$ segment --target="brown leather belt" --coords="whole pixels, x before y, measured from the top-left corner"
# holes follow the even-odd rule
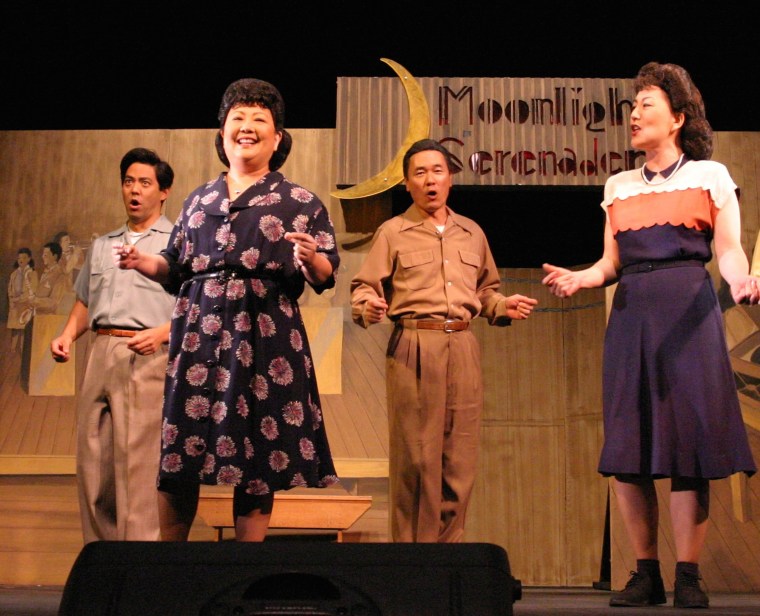
[[[99,328],[95,330],[98,335],[104,335],[118,337],[134,337],[138,331],[132,330],[116,329],[108,328]]]
[[[469,326],[469,321],[457,320],[438,320],[406,319],[402,319],[401,322],[404,327],[428,330],[434,330],[447,332],[447,333],[467,330]]]

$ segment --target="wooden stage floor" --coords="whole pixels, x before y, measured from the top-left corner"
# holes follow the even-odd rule
[[[513,604],[513,614],[517,616],[561,614],[572,616],[590,616],[617,615],[628,616],[672,613],[672,593],[668,594],[669,604],[655,608],[612,608],[608,606],[609,593],[603,591],[576,589],[563,589],[527,588],[523,592],[523,597]],[[0,614],[11,616],[53,616],[57,614],[62,592],[61,587],[43,587],[33,588],[0,586]],[[714,616],[747,616],[760,614],[760,597],[752,594],[711,594],[711,608],[705,613]]]

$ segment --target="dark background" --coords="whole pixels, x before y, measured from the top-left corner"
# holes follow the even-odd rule
[[[397,60],[416,77],[633,77],[640,66],[651,60],[681,64],[689,71],[702,92],[710,121],[717,131],[759,131],[756,20],[749,2],[606,2],[468,1],[464,2],[270,1],[217,2],[200,5],[157,1],[112,4],[5,2],[0,12],[0,83],[3,91],[0,130],[214,128],[221,94],[232,80],[251,76],[271,81],[280,89],[287,104],[286,126],[293,128],[335,128],[337,78],[341,76],[394,76],[381,57]],[[456,189],[450,203],[462,210],[484,211],[477,219],[486,227],[500,265],[533,266],[544,259],[578,264],[598,257],[601,245],[600,190],[566,192],[562,189],[479,191]],[[575,207],[578,199],[590,206]]]

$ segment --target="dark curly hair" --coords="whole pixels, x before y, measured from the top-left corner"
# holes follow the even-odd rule
[[[274,171],[280,168],[285,162],[292,146],[292,137],[284,128],[284,102],[280,93],[275,86],[265,81],[251,78],[244,78],[230,84],[223,95],[218,115],[221,130],[231,109],[240,105],[255,105],[269,110],[272,115],[276,131],[280,132],[282,136],[278,147],[273,153],[269,163],[270,170]],[[220,131],[215,138],[216,151],[222,163],[229,168],[230,164],[223,147],[223,139]]]
[[[666,93],[674,114],[684,114],[684,122],[679,134],[681,149],[693,160],[706,160],[711,158],[713,150],[713,131],[706,118],[704,105],[702,97],[687,71],[679,65],[649,62],[640,69],[634,81],[634,88],[636,95],[643,89],[654,86],[658,87]]]

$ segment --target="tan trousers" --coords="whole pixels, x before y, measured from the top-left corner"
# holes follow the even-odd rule
[[[386,376],[390,437],[390,523],[392,540],[398,542],[462,542],[466,512],[476,473],[483,394],[479,344],[470,330],[452,333],[396,327],[390,340],[386,362]]]
[[[82,526],[85,543],[97,540],[159,540],[158,503],[156,485],[161,447],[162,401],[168,350],[165,344],[155,355],[141,356],[127,349],[128,338],[98,335],[92,347],[79,397],[77,425],[77,475]]]

